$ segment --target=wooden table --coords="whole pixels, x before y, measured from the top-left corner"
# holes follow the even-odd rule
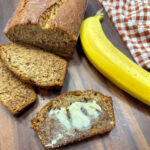
[[[146,106],[118,88],[110,82],[95,69],[89,62],[85,56],[80,45],[79,41],[77,45],[77,50],[74,55],[73,60],[70,62],[67,75],[66,74],[65,84],[60,92],[50,91],[41,90],[36,88],[36,92],[39,93],[37,100],[34,106],[24,113],[18,117],[14,117],[0,104],[0,150],[44,150],[38,138],[35,133],[30,127],[30,120],[34,117],[36,112],[51,99],[59,94],[67,91],[76,90],[93,89],[98,91],[106,95],[112,96],[114,104],[114,109],[117,122],[115,129],[108,134],[94,137],[79,143],[68,146],[63,150],[150,150],[150,107]],[[2,31],[7,21],[12,14],[15,8],[17,0],[0,0],[0,43],[6,43],[8,42],[7,38],[3,35]],[[113,43],[116,46],[126,55],[132,59],[128,50],[110,21],[106,15],[102,25],[107,36]],[[86,12],[86,16],[94,15],[97,10],[101,7],[99,3],[95,0],[89,0],[89,4]]]

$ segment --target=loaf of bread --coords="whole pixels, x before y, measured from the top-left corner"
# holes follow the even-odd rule
[[[18,114],[19,113],[36,100],[36,95],[33,89],[30,85],[28,85],[21,81],[13,74],[7,68],[3,63],[1,59],[0,60],[0,102],[14,115]]]
[[[0,46],[0,55],[3,61],[9,69],[21,79],[28,83],[33,84],[33,85],[45,88],[58,89],[62,87],[64,83],[65,76],[67,67],[67,61],[61,58],[60,57],[38,48],[32,47],[28,45],[24,45],[13,43],[12,43]]]
[[[81,22],[84,16],[87,0],[20,0],[20,2],[12,18],[8,23],[4,31],[6,35],[11,41],[16,42],[21,42],[35,45],[48,50],[60,56],[67,57],[71,57],[75,47],[79,33]]]
[[[57,148],[68,144],[73,142],[78,141],[85,139],[94,135],[101,134],[107,132],[111,130],[115,127],[115,119],[113,109],[112,99],[97,92],[90,90],[89,90],[81,92],[82,91],[75,91],[66,93],[61,95],[57,97],[51,101],[38,112],[36,117],[30,122],[32,122],[32,126],[31,127],[35,130],[41,141],[41,142],[45,148]]]

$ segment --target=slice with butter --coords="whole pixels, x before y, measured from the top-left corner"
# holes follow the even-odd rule
[[[90,137],[97,134],[101,134],[109,131],[114,128],[115,124],[115,119],[113,110],[112,99],[97,92],[90,90],[89,90],[81,92],[82,91],[75,91],[66,93],[59,96],[54,99],[41,109],[41,111],[37,114],[36,118],[32,120],[32,127],[37,133],[41,141],[45,148],[57,148],[64,145]]]
[[[74,132],[75,129],[81,130],[85,130],[91,128],[91,126],[96,119],[97,121],[101,112],[101,109],[99,105],[95,103],[97,102],[95,101],[92,102],[75,102],[73,103],[69,106],[65,108],[55,109],[50,110],[49,114],[49,118],[54,118],[54,119],[59,121],[59,123],[61,123],[67,131],[65,132]],[[70,116],[71,118],[69,119],[67,115],[67,109],[69,110]],[[86,114],[83,112],[85,111],[82,111],[82,109],[86,111],[88,113]]]

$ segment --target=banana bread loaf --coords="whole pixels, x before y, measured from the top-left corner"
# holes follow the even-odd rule
[[[75,91],[66,93],[61,95],[57,97],[51,101],[45,106],[43,107],[37,115],[32,121],[32,128],[35,130],[41,141],[41,142],[45,148],[56,148],[73,142],[82,140],[97,134],[101,134],[107,132],[111,130],[115,127],[115,119],[113,109],[112,99],[97,92],[90,90],[89,90],[81,92],[82,91]]]
[[[1,45],[0,48],[0,56],[8,68],[22,80],[33,85],[45,88],[55,89],[59,89],[63,86],[67,68],[67,61],[64,59],[51,53],[35,47],[29,45],[25,45],[14,43],[9,43],[11,44]]]
[[[4,31],[6,35],[11,41],[16,42],[21,42],[35,45],[48,50],[60,56],[67,57],[71,57],[73,52],[74,51],[78,36],[82,19],[83,19],[86,6],[87,0],[20,0],[20,1],[16,10],[12,18],[8,23]]]
[[[0,60],[0,103],[1,103],[14,115],[18,114],[19,113],[28,106],[33,103],[36,99],[36,95],[33,89],[30,85],[28,85],[21,81],[10,71],[7,68],[3,63],[1,59]]]

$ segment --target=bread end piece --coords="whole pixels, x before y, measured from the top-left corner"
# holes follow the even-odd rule
[[[87,0],[75,0],[77,1],[71,0],[47,0],[39,1],[31,0],[29,1],[25,0],[21,0],[18,4],[17,8],[12,18],[8,23],[6,26],[4,33],[11,41],[16,42],[25,43],[37,46],[46,49],[55,54],[66,58],[71,58],[75,48],[79,34],[81,23],[84,17],[85,10],[87,5]]]

